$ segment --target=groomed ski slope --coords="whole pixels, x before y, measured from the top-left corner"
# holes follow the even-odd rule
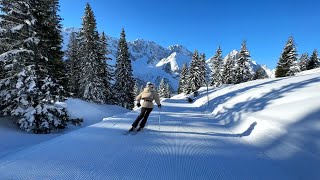
[[[320,179],[320,70],[316,69],[294,77],[275,79],[259,80],[232,86],[227,86],[216,89],[209,88],[209,95],[206,94],[206,88],[200,88],[200,94],[193,103],[188,103],[182,94],[162,101],[163,108],[160,113],[161,126],[159,126],[159,111],[156,107],[149,118],[148,124],[144,130],[136,135],[123,135],[139,113],[139,109],[119,116],[107,117],[101,122],[92,125],[63,135],[23,150],[6,155],[0,159],[0,179],[137,179],[224,179],[246,180],[251,179],[272,179],[287,180],[304,179],[313,180]]]

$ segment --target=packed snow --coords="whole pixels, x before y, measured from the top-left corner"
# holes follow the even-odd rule
[[[101,122],[104,117],[110,117],[128,112],[128,110],[118,106],[105,105],[101,105],[87,102],[82,100],[69,98],[67,101],[58,104],[67,108],[69,112],[69,116],[73,118],[82,118],[84,121],[80,127],[76,126],[69,125],[67,129],[63,130],[63,132],[54,132],[50,134],[42,134],[40,135],[29,133],[22,131],[16,126],[12,122],[12,118],[4,117],[0,117],[0,134],[1,138],[0,153],[0,158],[5,155],[19,150],[27,148],[51,139],[78,129],[84,127],[100,122]],[[0,179],[2,179],[1,174],[0,175]]]
[[[0,179],[237,179],[272,179],[287,180],[302,179],[315,180],[320,178],[320,92],[320,68],[301,73],[293,77],[260,80],[234,85],[223,86],[219,88],[201,88],[197,97],[190,96],[195,100],[190,104],[183,93],[168,99],[162,99],[162,109],[155,108],[150,115],[147,125],[143,131],[135,135],[123,135],[140,112],[139,108],[129,112],[115,106],[97,105],[76,99],[70,99],[64,104],[69,110],[73,117],[83,117],[85,121],[93,121],[82,128],[62,133],[43,135],[35,135],[20,132],[2,118],[0,122],[0,135],[1,139],[0,152]]]

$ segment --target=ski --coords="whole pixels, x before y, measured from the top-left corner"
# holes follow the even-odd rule
[[[129,134],[134,135],[138,134],[138,133],[143,131],[143,129],[139,131],[135,130],[131,131],[128,130],[122,133],[124,135],[128,135]]]
[[[127,135],[133,132],[134,131],[125,131],[125,132],[121,134],[126,135]]]
[[[132,135],[135,135],[142,132],[143,130],[142,128],[140,131],[134,130],[136,131],[133,131]]]

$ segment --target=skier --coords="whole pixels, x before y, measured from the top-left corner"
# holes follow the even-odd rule
[[[140,107],[141,106],[140,102],[142,98],[143,101],[141,111],[140,115],[139,115],[133,123],[132,126],[129,130],[129,132],[132,132],[138,125],[141,120],[142,119],[143,119],[141,123],[140,122],[140,126],[137,130],[138,132],[142,130],[144,127],[147,121],[149,115],[153,109],[154,105],[153,104],[153,100],[155,100],[155,101],[158,106],[158,108],[161,108],[161,106],[158,94],[157,93],[154,89],[154,85],[150,82],[148,82],[146,86],[142,92],[136,97],[137,102],[137,106]]]

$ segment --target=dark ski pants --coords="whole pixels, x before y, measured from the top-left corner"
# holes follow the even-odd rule
[[[140,122],[140,127],[143,128],[144,128],[145,125],[147,121],[149,115],[153,109],[154,108],[146,108],[142,107],[141,109],[141,113],[140,114],[133,123],[132,125],[135,129],[137,127],[141,119],[143,119],[141,123]]]

